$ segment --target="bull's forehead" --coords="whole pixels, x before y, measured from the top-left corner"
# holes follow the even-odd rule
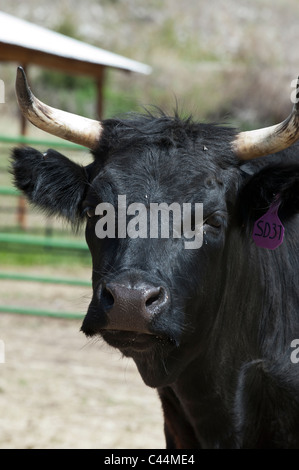
[[[124,152],[111,156],[98,174],[93,177],[92,186],[101,199],[114,199],[117,195],[126,194],[128,203],[141,202],[147,203],[152,202],[203,202],[211,199],[216,201],[224,198],[227,176],[227,171],[221,170],[214,162],[212,158],[208,158],[204,151],[190,154],[183,149],[167,150],[152,147],[150,148],[136,149],[136,151]]]

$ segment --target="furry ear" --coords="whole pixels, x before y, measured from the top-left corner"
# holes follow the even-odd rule
[[[81,204],[83,200],[87,185],[87,174],[85,168],[75,163],[56,151],[49,149],[45,155],[32,148],[15,148],[11,156],[12,163],[12,167],[11,171],[14,177],[14,184],[19,189],[27,196],[30,201],[51,215],[58,215],[64,217],[73,223],[78,222],[81,216]]]
[[[241,189],[239,196],[240,211],[242,215],[243,223],[256,220],[264,214],[269,208],[278,194],[279,194],[281,202],[279,210],[279,215],[285,222],[299,211],[299,164],[281,164],[279,165],[267,166],[251,177]]]

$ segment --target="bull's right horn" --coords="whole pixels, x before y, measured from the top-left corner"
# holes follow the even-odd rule
[[[240,160],[249,160],[277,152],[285,149],[299,140],[299,78],[298,76],[296,91],[296,99],[291,113],[282,123],[265,128],[257,129],[249,131],[240,132],[233,143],[233,149],[235,153]]]
[[[93,150],[95,150],[99,142],[103,129],[101,122],[56,109],[46,105],[37,99],[30,90],[25,73],[22,67],[18,67],[16,82],[16,93],[19,106],[24,116],[33,124],[37,127],[49,133]]]

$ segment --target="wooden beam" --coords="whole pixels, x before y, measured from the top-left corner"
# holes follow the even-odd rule
[[[101,72],[97,77],[96,79],[97,95],[97,100],[96,111],[97,119],[102,120],[103,118],[103,101],[104,103],[103,96],[103,88],[105,77],[105,67],[103,66],[102,65]]]
[[[95,77],[101,76],[102,69],[106,65],[97,64],[68,58],[26,48],[0,42],[0,61],[12,61],[20,64],[24,63],[28,63],[48,68],[58,69],[68,73],[82,75],[89,75]],[[126,72],[127,71],[120,68],[114,67],[113,68]]]

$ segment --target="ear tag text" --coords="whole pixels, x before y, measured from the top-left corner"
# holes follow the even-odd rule
[[[283,243],[284,233],[284,227],[281,221],[278,216],[278,212],[281,201],[279,194],[273,202],[270,207],[268,211],[260,218],[255,222],[253,229],[253,239],[256,245],[264,248],[274,250]]]

